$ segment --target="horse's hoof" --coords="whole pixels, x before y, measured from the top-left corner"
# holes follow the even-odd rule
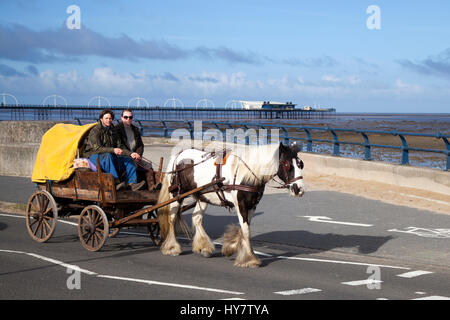
[[[181,248],[173,247],[175,248],[166,249],[162,249],[161,251],[163,255],[173,256],[177,256],[182,252]]]
[[[260,265],[260,263],[245,263],[243,264],[235,264],[235,266],[245,268],[258,268]]]
[[[245,262],[239,262],[235,261],[234,265],[238,267],[249,268],[256,268],[260,266],[261,265],[261,261],[260,260],[256,258]]]
[[[206,251],[202,251],[201,254],[203,257],[208,258],[212,256],[212,252]]]
[[[206,258],[208,258],[212,256],[214,249],[210,250],[204,249],[202,250],[193,250],[193,252],[202,256]]]

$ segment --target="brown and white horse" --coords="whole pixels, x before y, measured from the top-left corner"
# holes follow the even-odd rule
[[[282,187],[287,188],[293,196],[302,196],[305,189],[302,175],[303,163],[298,157],[299,147],[295,145],[291,146],[280,145],[247,146],[219,155],[194,149],[187,149],[171,158],[168,165],[170,172],[166,173],[157,203],[162,203],[175,196],[202,186],[222,177],[226,179],[214,187],[209,188],[193,195],[196,202],[195,208],[192,214],[192,224],[195,230],[192,246],[193,252],[209,257],[215,250],[214,245],[205,231],[202,225],[203,214],[209,204],[231,208],[235,209],[241,226],[229,226],[224,234],[222,252],[224,256],[230,256],[236,253],[235,265],[242,267],[256,267],[260,265],[260,261],[255,255],[250,243],[250,224],[251,218],[264,192],[265,185],[277,175],[283,182]],[[181,219],[181,209],[183,200],[173,202],[158,210],[158,218],[164,240],[161,250],[164,255],[180,255],[181,247],[175,236],[175,223]]]

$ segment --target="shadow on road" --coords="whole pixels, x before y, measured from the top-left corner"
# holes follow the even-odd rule
[[[354,235],[342,235],[329,233],[327,234],[317,234],[307,231],[299,230],[297,231],[277,231],[263,234],[253,237],[252,240],[259,241],[285,244],[299,246],[323,251],[327,251],[339,248],[356,248],[360,254],[370,254],[375,252],[387,242],[395,238],[392,236],[376,236]]]
[[[389,241],[396,237],[390,236],[378,236],[350,235],[326,234],[317,234],[301,230],[296,231],[277,231],[259,235],[252,238],[252,241],[259,242],[287,245],[298,247],[298,250],[292,249],[279,254],[283,256],[290,257],[302,254],[308,254],[308,250],[303,249],[313,249],[314,253],[332,250],[342,248],[349,248],[357,251],[354,253],[365,254],[370,254],[375,252]],[[263,258],[261,266],[266,266],[273,262],[278,261],[278,258]]]
[[[345,235],[330,233],[325,234],[315,233],[303,230],[295,230],[293,231],[274,231],[257,235],[251,238],[252,242],[258,243],[285,245],[296,247],[300,250],[290,250],[279,255],[289,256],[293,256],[306,253],[304,249],[314,249],[315,252],[319,251],[328,251],[341,248],[352,249],[352,252],[360,254],[371,254],[378,251],[384,245],[389,241],[397,237],[391,236],[350,235]],[[204,227],[206,231],[211,238],[218,238],[222,236],[225,228],[228,224],[239,224],[238,219],[234,213],[229,215],[220,215],[220,216],[204,214]],[[262,262],[264,266],[278,259],[264,258]],[[190,222],[190,216],[184,216],[186,222]],[[255,216],[263,213],[261,212],[256,212]]]

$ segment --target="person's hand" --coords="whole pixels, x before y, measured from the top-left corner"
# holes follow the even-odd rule
[[[141,157],[138,153],[134,152],[131,154],[131,158],[135,160],[136,161],[140,161],[141,159]]]
[[[121,155],[123,151],[122,149],[118,148],[114,148],[114,153],[117,155]]]

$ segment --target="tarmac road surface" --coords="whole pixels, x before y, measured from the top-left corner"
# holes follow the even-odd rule
[[[68,220],[58,221],[55,233],[46,244],[35,243],[27,233],[23,216],[19,214],[0,212],[0,299],[168,299],[207,300],[230,299],[262,300],[339,299],[345,300],[366,299],[450,299],[450,216],[393,205],[335,192],[313,191],[298,199],[283,193],[265,194],[257,209],[251,225],[252,241],[255,250],[263,264],[258,269],[242,269],[233,266],[233,259],[221,255],[221,238],[225,225],[238,222],[235,214],[221,208],[209,207],[204,220],[205,229],[216,244],[216,253],[210,258],[204,258],[191,252],[189,240],[180,238],[184,253],[177,257],[163,256],[146,235],[143,228],[122,229],[118,236],[108,239],[101,251],[93,253],[84,249],[78,240],[76,222]],[[0,177],[0,201],[7,202],[25,203],[35,188],[27,178]],[[189,223],[189,211],[184,216]]]

